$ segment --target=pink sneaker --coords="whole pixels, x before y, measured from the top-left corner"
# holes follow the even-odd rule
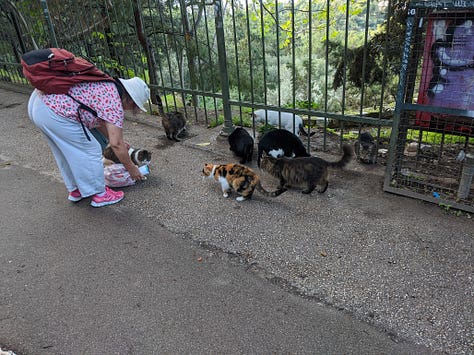
[[[80,189],[75,189],[74,191],[70,192],[68,196],[68,200],[69,200],[73,202],[77,202],[81,200],[82,198],[82,196],[79,190]]]
[[[91,205],[94,207],[100,207],[117,203],[122,200],[124,196],[124,192],[122,191],[115,191],[106,186],[105,188],[106,190],[104,195],[102,196],[98,196],[97,194],[92,197]]]

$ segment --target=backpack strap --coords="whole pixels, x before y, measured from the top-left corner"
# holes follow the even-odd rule
[[[78,117],[84,133],[88,141],[92,141],[86,130],[82,120],[81,114],[81,110],[83,110],[87,111],[93,115],[93,116],[97,117],[98,115],[96,111],[90,107],[86,105],[72,96],[68,94],[65,94],[79,104],[77,111]]]
[[[123,99],[125,91],[126,91],[119,79],[118,77],[113,77],[113,81],[116,87],[118,92],[121,99]]]

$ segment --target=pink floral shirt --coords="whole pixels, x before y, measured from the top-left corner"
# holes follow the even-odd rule
[[[88,82],[75,85],[69,89],[69,95],[93,109],[98,113],[97,117],[84,110],[81,110],[81,118],[84,125],[90,129],[100,126],[102,120],[106,121],[113,124],[118,127],[123,128],[124,112],[121,99],[114,82]],[[67,95],[57,94],[42,95],[42,101],[58,115],[71,120],[79,121],[77,110],[79,104]]]

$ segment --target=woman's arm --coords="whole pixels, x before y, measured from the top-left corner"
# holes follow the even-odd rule
[[[144,177],[139,171],[137,166],[132,162],[128,152],[129,146],[123,139],[123,130],[109,122],[105,122],[106,134],[109,140],[109,143],[114,152],[117,157],[127,170],[130,174],[131,178],[135,180],[142,180]]]

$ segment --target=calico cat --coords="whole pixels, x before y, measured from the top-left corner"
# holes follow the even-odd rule
[[[271,125],[277,126],[281,123],[281,127],[294,134],[298,135],[302,134],[308,137],[308,132],[304,129],[303,122],[301,117],[295,114],[286,112],[282,112],[270,110],[265,110],[262,109],[254,111],[253,115],[256,122],[266,122]],[[315,134],[313,131],[310,135],[311,136]]]
[[[360,133],[358,140],[354,144],[355,152],[358,161],[367,164],[375,164],[377,159],[377,155],[378,151],[377,146],[371,134],[367,132]]]
[[[221,165],[216,164],[206,163],[202,171],[203,175],[220,183],[224,197],[228,198],[230,190],[232,190],[241,195],[236,198],[237,201],[243,201],[252,197],[255,189],[264,194],[265,196],[274,197],[278,196],[287,190],[284,187],[272,192],[265,190],[261,185],[259,176],[251,169],[243,165],[230,163]]]
[[[236,156],[241,157],[240,164],[244,164],[248,161],[252,160],[254,145],[254,141],[250,134],[247,131],[247,130],[241,127],[237,127],[228,137],[228,141],[230,146],[230,150],[234,152]]]
[[[170,112],[166,113],[164,110],[162,102],[160,96],[156,94],[157,98],[157,102],[158,110],[162,119],[162,125],[165,131],[166,136],[169,140],[173,140],[177,142],[181,141],[177,138],[180,136],[186,131],[186,120],[184,116],[181,112],[177,111]]]
[[[140,148],[136,149],[130,147],[128,152],[133,163],[138,166],[149,165],[151,161],[152,152],[145,149]],[[104,164],[109,165],[110,162],[115,163],[121,163],[114,152],[110,145],[107,145],[103,152]]]
[[[353,154],[351,146],[345,144],[343,147],[343,156],[338,162],[330,162],[318,157],[309,157],[289,158],[285,157],[279,158],[275,158],[270,156],[264,155],[262,161],[262,168],[275,177],[279,179],[279,184],[278,189],[287,188],[291,186],[302,186],[306,187],[302,192],[309,195],[317,186],[318,193],[324,193],[328,186],[328,168],[342,168],[349,163],[352,158]]]
[[[306,150],[301,140],[295,135],[284,129],[275,129],[268,132],[259,140],[258,147],[257,165],[260,167],[260,163],[263,152],[276,158],[284,156],[289,157],[310,157],[310,154]]]

